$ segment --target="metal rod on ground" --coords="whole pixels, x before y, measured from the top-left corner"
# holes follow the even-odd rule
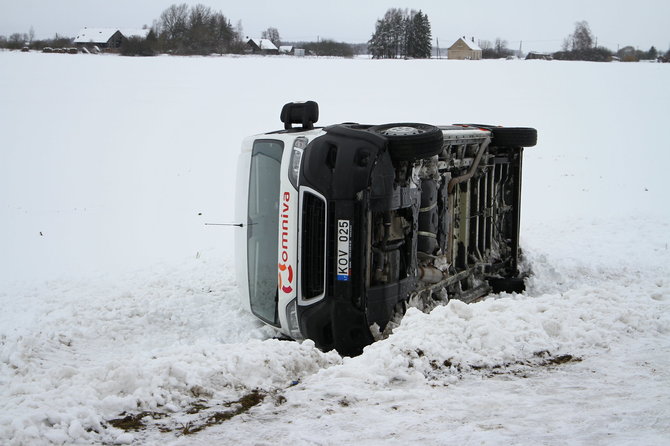
[[[240,223],[236,224],[230,223],[204,223],[204,225],[209,226],[227,226],[244,227],[244,224]]]

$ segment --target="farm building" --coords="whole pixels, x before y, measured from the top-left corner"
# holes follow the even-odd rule
[[[526,57],[525,59],[528,60],[553,60],[553,59],[552,55],[547,53],[533,52],[529,52]]]
[[[249,39],[247,43],[250,48],[252,53],[257,54],[279,54],[279,49],[268,39]]]
[[[482,49],[478,45],[474,43],[474,37],[470,42],[463,37],[457,40],[452,46],[448,48],[448,59],[467,60],[478,60],[482,59]]]
[[[130,29],[108,28],[89,28],[85,27],[77,35],[74,41],[78,48],[96,46],[102,49],[115,49],[120,47],[124,39],[135,37],[146,38],[150,30],[148,29]]]

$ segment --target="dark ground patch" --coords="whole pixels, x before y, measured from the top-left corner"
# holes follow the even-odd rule
[[[108,423],[113,427],[127,431],[138,431],[144,429],[146,426],[142,419],[148,416],[155,420],[163,418],[167,416],[165,413],[145,411],[135,414],[126,414],[125,412],[121,414],[122,418],[108,420]]]
[[[224,404],[224,407],[232,408],[232,410],[226,411],[218,411],[208,415],[206,419],[198,422],[189,422],[181,431],[182,434],[187,435],[193,434],[201,431],[208,427],[220,424],[236,416],[247,412],[253,407],[261,403],[267,394],[254,390],[236,401]]]
[[[442,360],[430,359],[429,362],[431,369],[426,378],[435,378],[435,375],[450,374],[456,374],[460,375],[468,370],[483,373],[488,377],[509,374],[526,378],[534,370],[540,367],[544,367],[549,368],[575,362],[579,362],[583,359],[569,354],[555,355],[548,351],[541,351],[534,354],[532,358],[525,360],[493,365],[467,364],[456,363],[451,359]],[[419,349],[413,352],[407,352],[408,356],[421,359],[426,356],[425,352]],[[414,361],[410,361],[409,368],[415,367]]]
[[[204,401],[193,402],[183,413],[194,416],[203,415],[179,427],[171,427],[163,423],[151,423],[162,432],[177,432],[183,435],[195,434],[211,426],[220,424],[248,411],[255,406],[263,402],[266,396],[265,392],[253,390],[239,399],[216,406],[207,406]],[[137,432],[149,428],[146,416],[154,420],[159,420],[168,417],[168,413],[144,411],[134,414],[122,413],[120,418],[108,420],[109,424],[118,429]],[[217,408],[226,408],[226,410],[217,410]]]

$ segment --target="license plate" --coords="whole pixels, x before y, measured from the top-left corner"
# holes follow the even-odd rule
[[[337,248],[336,271],[337,281],[350,281],[350,241],[351,235],[350,220],[338,220],[337,231]]]

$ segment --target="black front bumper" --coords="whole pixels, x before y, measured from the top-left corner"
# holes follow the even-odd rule
[[[307,298],[298,307],[298,318],[301,332],[305,337],[313,340],[320,349],[327,350],[336,349],[340,354],[352,356],[360,354],[365,346],[373,342],[369,329],[371,321],[368,309],[377,308],[380,301],[388,300],[388,290],[370,290],[368,286],[369,264],[368,241],[370,206],[382,207],[388,204],[381,198],[392,193],[395,173],[387,151],[385,138],[343,126],[334,126],[326,129],[327,134],[313,140],[305,150],[300,175],[300,185],[313,190],[325,198],[328,210],[323,222],[326,226],[325,279],[325,296],[311,304]],[[337,226],[339,221],[348,221],[350,225],[350,272],[348,280],[339,280],[336,272],[337,250]],[[299,236],[303,238],[299,279],[305,288],[319,272],[320,266],[309,261],[315,256],[306,246],[305,239],[315,239],[320,228],[311,229],[305,226]],[[315,212],[312,205],[303,201],[301,210],[303,221],[313,221]]]

